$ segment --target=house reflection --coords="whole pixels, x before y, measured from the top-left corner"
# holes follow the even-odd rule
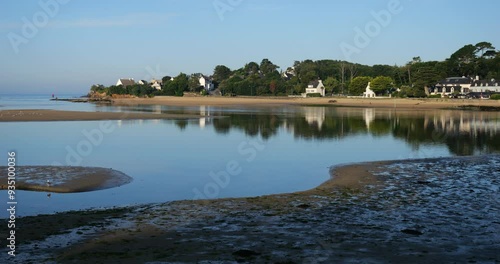
[[[325,120],[326,112],[326,108],[324,107],[303,107],[302,109],[306,122],[311,126],[316,126],[320,131],[322,127]]]
[[[367,109],[363,109],[363,116],[366,126],[369,132],[370,128],[370,124],[375,120],[375,109],[369,108]]]
[[[212,110],[210,106],[200,106],[199,109],[199,115],[201,116],[199,119],[199,126],[202,130],[203,129],[208,125],[211,124],[212,118]]]

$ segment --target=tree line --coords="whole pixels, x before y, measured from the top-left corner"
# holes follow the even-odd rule
[[[474,45],[466,45],[452,54],[445,61],[422,61],[419,56],[413,58],[404,65],[384,65],[380,64],[372,66],[338,60],[314,60],[295,61],[292,67],[279,71],[279,67],[266,58],[259,63],[255,62],[246,63],[242,68],[232,70],[224,65],[217,65],[214,69],[212,77],[215,87],[224,95],[267,96],[274,96],[297,95],[303,93],[310,82],[319,79],[323,80],[327,95],[348,95],[357,96],[363,94],[369,81],[373,91],[379,95],[391,94],[401,97],[426,97],[425,89],[432,87],[440,80],[450,77],[468,76],[473,77],[477,75],[484,79],[500,79],[500,54],[490,42],[481,42]],[[90,90],[114,94],[129,94],[137,96],[147,96],[162,95],[181,96],[186,92],[206,93],[203,88],[199,86],[198,80],[199,74],[190,74],[181,73],[174,78],[166,75],[163,79],[162,90],[149,89],[144,85],[129,86],[125,89],[115,86],[105,87],[101,85],[94,85]]]

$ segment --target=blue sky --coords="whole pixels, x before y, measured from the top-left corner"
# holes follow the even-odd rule
[[[181,72],[211,74],[215,66],[221,64],[236,69],[251,61],[259,62],[264,58],[268,58],[284,70],[296,60],[321,59],[348,60],[369,65],[378,64],[401,65],[418,55],[424,60],[443,60],[464,45],[487,41],[500,49],[500,36],[498,29],[500,25],[500,1],[491,0],[465,1],[398,0],[348,1],[319,0],[315,1],[239,0],[159,0],[139,1],[109,0],[105,1],[61,0],[40,0],[36,1],[4,1],[0,14],[0,93],[86,93],[93,83],[114,84],[118,78],[130,77],[136,79],[160,78],[165,75],[175,76]],[[356,28],[366,34],[367,25],[369,44],[355,45]],[[357,48],[348,57],[342,50],[342,45]],[[383,25],[372,14],[390,14],[390,20],[386,15]],[[29,23],[35,27],[36,33],[27,30]],[[52,8],[45,9],[42,3],[49,3]],[[388,8],[393,3],[397,8]]]

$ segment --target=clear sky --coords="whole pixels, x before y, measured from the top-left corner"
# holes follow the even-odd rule
[[[370,65],[377,64],[401,65],[418,55],[424,60],[444,60],[463,45],[487,41],[500,49],[500,0],[459,1],[445,0],[351,0],[345,1],[323,0],[146,0],[141,1],[111,0],[47,0],[27,1],[3,1],[0,16],[0,93],[86,93],[91,85],[97,83],[108,85],[115,84],[118,78],[150,79],[176,75],[180,72],[212,74],[215,66],[220,64],[236,69],[251,61],[259,62],[264,58],[268,58],[284,70],[296,60],[317,59],[347,60]],[[359,37],[359,31],[367,35],[368,39]],[[378,20],[372,13],[384,14]],[[350,47],[350,52],[343,52],[342,47]]]

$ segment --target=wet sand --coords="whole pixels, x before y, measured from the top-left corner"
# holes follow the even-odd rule
[[[119,171],[104,168],[86,167],[34,166],[16,166],[15,185],[16,190],[24,190],[59,193],[64,193],[85,192],[111,188],[121,186],[131,182],[132,178]],[[6,190],[8,187],[8,182],[7,167],[0,166],[0,190]]]
[[[317,188],[308,191],[248,198],[188,201],[181,201],[96,211],[72,212],[51,215],[22,218],[19,222],[19,255],[15,258],[20,262],[47,262],[106,263],[110,262],[139,263],[154,261],[189,263],[388,263],[498,263],[500,243],[500,212],[499,177],[500,155],[492,156],[364,163],[338,167],[331,170],[332,178]]]
[[[145,120],[158,119],[183,119],[198,118],[201,116],[195,115],[173,114],[161,114],[139,113],[108,112],[92,112],[72,111],[50,110],[4,110],[0,112],[0,122],[12,122],[35,121],[85,121],[108,120],[134,120],[141,119]]]

